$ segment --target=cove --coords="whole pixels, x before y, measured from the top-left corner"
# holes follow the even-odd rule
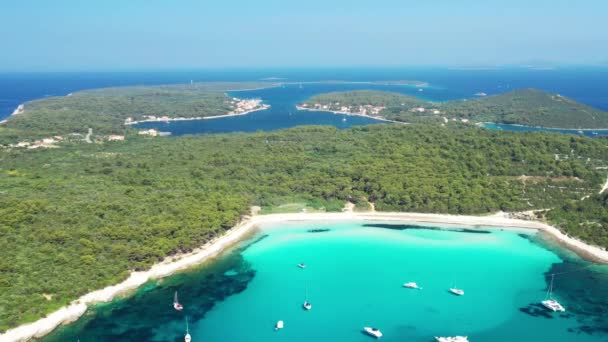
[[[605,341],[608,337],[608,267],[591,264],[558,247],[547,244],[532,230],[480,228],[490,233],[474,233],[467,229],[439,229],[422,226],[395,226],[380,222],[320,222],[309,223],[275,223],[262,226],[255,235],[206,265],[162,280],[151,282],[129,297],[92,308],[76,323],[61,328],[41,341],[182,341],[188,316],[193,341],[370,341],[361,331],[363,326],[376,326],[382,330],[385,341],[431,341],[435,335],[468,335],[471,341]],[[537,303],[545,297],[550,273],[556,273],[555,296],[567,309],[566,313],[556,314],[541,310]],[[178,291],[185,308],[181,313],[174,311],[171,304],[173,291]],[[447,292],[452,285],[464,289],[465,295],[458,298]],[[416,281],[423,290],[403,289],[402,283]],[[313,308],[309,312],[302,309],[306,289]],[[277,333],[272,329],[277,320],[285,320],[285,328]],[[306,263],[306,269],[297,268],[298,263]]]

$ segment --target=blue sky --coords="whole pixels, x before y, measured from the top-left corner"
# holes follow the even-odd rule
[[[298,0],[107,0],[99,1],[77,0],[0,0],[0,71],[51,70],[90,70],[220,68],[231,67],[248,68],[271,67],[461,65],[467,66],[550,62],[560,64],[581,64],[608,63],[608,0]]]

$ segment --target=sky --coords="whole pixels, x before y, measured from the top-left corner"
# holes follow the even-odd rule
[[[480,66],[514,64],[608,64],[608,1],[604,0],[265,0],[109,0],[98,1],[78,0],[0,0],[0,71],[129,70],[215,68],[398,66]]]

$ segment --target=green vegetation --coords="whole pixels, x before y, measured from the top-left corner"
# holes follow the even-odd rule
[[[595,195],[582,201],[568,201],[560,207],[550,211],[547,216],[551,223],[559,227],[570,235],[574,236],[587,241],[591,241],[600,246],[608,247],[608,191],[600,195]]]
[[[125,279],[129,271],[145,269],[166,256],[191,250],[230,228],[255,204],[271,211],[288,201],[319,209],[340,210],[345,200],[352,200],[360,210],[373,201],[377,210],[468,214],[553,207],[598,191],[606,176],[604,171],[596,168],[608,165],[608,144],[606,140],[545,133],[522,134],[430,125],[373,125],[345,130],[328,127],[305,127],[269,133],[219,135],[158,139],[132,138],[123,143],[91,144],[63,144],[61,148],[44,150],[5,149],[0,151],[0,331],[39,318],[85,293]]]
[[[201,117],[227,114],[234,109],[231,98],[224,93],[229,90],[233,90],[273,86],[269,83],[198,83],[193,85],[147,86],[111,88],[78,92],[69,96],[53,97],[32,101],[25,104],[25,113],[11,117],[5,125],[6,131],[0,130],[0,144],[15,143],[19,139],[37,138],[74,133],[85,134],[90,126],[96,134],[124,134],[129,129],[124,124],[129,117],[136,121],[144,119],[144,116],[166,116],[170,118],[181,117]]]
[[[352,112],[360,112],[359,107],[367,105],[385,107],[378,115],[387,119],[406,122],[437,121],[443,117],[461,119],[466,119],[477,122],[489,122],[558,128],[587,129],[608,128],[608,112],[598,110],[557,94],[550,94],[532,89],[525,89],[498,95],[471,100],[452,101],[441,103],[428,102],[408,96],[395,93],[372,91],[360,91],[332,93],[315,96],[305,102],[309,107],[317,104],[328,105],[330,110],[339,110],[343,106],[348,106]],[[424,112],[415,111],[420,107],[426,108]],[[436,115],[433,110],[440,110]]]
[[[476,121],[486,121],[499,123],[558,128],[587,129],[608,128],[608,112],[595,109],[560,95],[547,93],[532,89],[523,89],[499,95],[485,97],[480,99],[466,101],[450,102],[444,107],[444,111],[450,116],[466,118]]]

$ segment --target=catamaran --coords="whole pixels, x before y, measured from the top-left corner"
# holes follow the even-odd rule
[[[178,298],[177,290],[174,295],[174,299],[173,303],[174,309],[178,311],[182,311],[183,309],[183,305],[179,303]]]
[[[549,291],[548,291],[546,299],[541,302],[542,305],[546,308],[554,312],[558,311],[562,312],[566,311],[564,307],[556,300],[552,298],[552,293],[554,278],[554,274],[552,274],[552,276]]]
[[[467,336],[455,336],[453,337],[435,337],[435,340],[438,342],[467,342],[469,341]]]
[[[422,289],[422,287],[418,286],[419,285],[415,282],[409,282],[404,284],[403,283],[403,287],[414,289]]]
[[[312,305],[308,300],[308,288],[306,288],[306,291],[305,300],[303,304],[303,308],[306,310],[310,310],[312,309]]]
[[[186,316],[186,334],[184,338],[185,342],[191,342],[191,335],[189,334],[188,319]]]
[[[364,327],[363,329],[367,334],[376,338],[381,338],[383,335],[379,329],[371,327]]]

